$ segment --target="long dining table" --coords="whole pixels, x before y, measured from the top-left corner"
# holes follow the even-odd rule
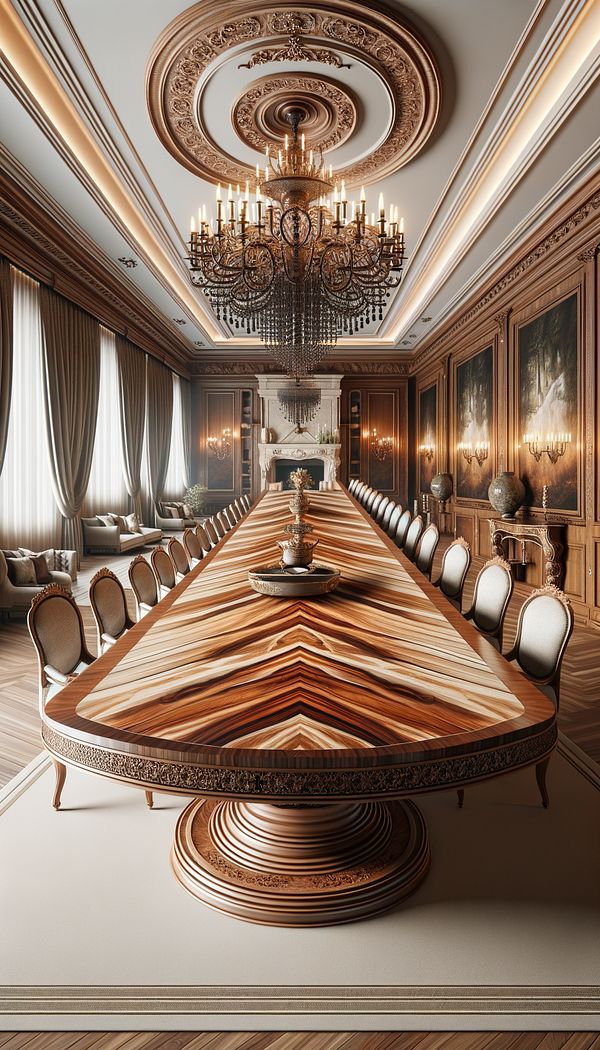
[[[309,521],[319,542],[316,561],[342,571],[338,589],[317,598],[280,598],[259,594],[249,586],[248,570],[277,562],[283,525],[290,521],[289,492],[267,492],[226,536],[161,602],[76,680],[49,701],[42,716],[42,736],[60,771],[71,764],[149,790],[192,797],[178,819],[170,859],[181,885],[206,904],[243,920],[285,926],[318,926],[361,919],[395,906],[424,880],[431,860],[426,823],[414,799],[423,792],[454,789],[525,766],[546,762],[558,739],[555,706],[485,640],[417,569],[344,489],[310,494]]]

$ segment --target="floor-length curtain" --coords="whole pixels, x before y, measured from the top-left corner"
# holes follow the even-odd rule
[[[38,551],[60,546],[60,518],[55,501],[51,482],[43,411],[42,366],[42,338],[39,284],[16,269],[13,275],[13,363],[10,396],[11,407],[3,469],[0,475],[0,546],[4,549],[15,549],[20,546]]]
[[[173,384],[171,371],[154,358],[148,357],[147,362],[147,456],[150,490],[152,501],[156,504],[162,500],[168,468],[170,452],[173,405]]]
[[[185,428],[183,419],[182,384],[179,376],[173,372],[172,376],[173,386],[173,406],[169,463],[165,481],[164,492],[165,497],[178,501],[182,500],[186,489],[189,485],[188,471],[184,443]]]
[[[81,510],[88,484],[94,449],[100,378],[100,328],[96,319],[47,288],[41,287],[41,306],[43,333],[43,372],[44,406],[51,476],[56,502],[63,519],[62,534],[63,548],[76,550],[82,555]]]
[[[191,473],[191,446],[192,442],[191,423],[191,385],[189,381],[180,379],[181,405],[181,420],[182,428],[184,484],[186,488],[190,488],[192,482]]]
[[[2,470],[6,450],[10,413],[12,378],[13,343],[13,293],[11,267],[7,259],[0,257],[0,474]]]
[[[115,333],[101,326],[100,331],[100,384],[94,452],[83,512],[90,515],[112,513],[123,514],[128,511],[129,496],[125,481],[121,429],[117,421],[116,406],[120,404],[121,396]]]
[[[120,428],[125,481],[134,511],[142,519],[141,482],[141,471],[146,411],[146,355],[126,339],[117,334],[116,343],[119,368],[120,390]]]

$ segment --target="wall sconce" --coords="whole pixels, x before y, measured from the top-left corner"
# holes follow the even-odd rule
[[[375,428],[370,431],[370,445],[371,453],[377,460],[381,462],[385,461],[392,452],[394,443],[392,436],[383,437],[379,437]]]
[[[539,462],[544,452],[547,454],[549,459],[552,464],[556,464],[559,458],[565,454],[567,447],[571,440],[571,433],[552,433],[546,435],[545,441],[537,434],[525,434],[523,440],[536,461]]]
[[[420,455],[424,458],[429,462],[433,459],[435,452],[435,448],[433,444],[420,444],[419,449]]]
[[[489,442],[482,442],[474,448],[461,442],[458,446],[458,451],[460,452],[467,462],[470,465],[474,457],[480,467],[489,455]]]
[[[231,442],[231,428],[224,428],[221,437],[208,436],[207,441],[207,445],[210,451],[218,460],[222,461],[230,456],[232,447]]]

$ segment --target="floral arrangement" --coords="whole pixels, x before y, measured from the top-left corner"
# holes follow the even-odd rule
[[[289,479],[292,485],[299,491],[313,486],[313,479],[310,473],[303,468],[298,468],[289,474]]]
[[[339,443],[339,432],[337,429],[334,431],[327,427],[319,427],[317,434],[317,444],[335,444]]]
[[[184,497],[184,502],[197,514],[201,514],[204,504],[204,497],[207,490],[207,486],[200,484],[195,484],[186,489]]]

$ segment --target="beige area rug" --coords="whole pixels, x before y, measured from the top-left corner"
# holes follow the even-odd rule
[[[597,1029],[600,1018],[600,783],[591,765],[581,771],[559,753],[550,768],[551,809],[542,810],[531,769],[468,789],[462,812],[450,791],[417,800],[428,821],[433,859],[430,875],[417,893],[395,911],[363,923],[315,930],[281,930],[244,924],[210,911],[181,890],[170,870],[169,853],[174,826],[184,800],[157,795],[155,811],[145,808],[143,793],[82,772],[69,771],[63,797],[65,809],[57,814],[50,807],[53,775],[43,758],[7,790],[0,822],[0,1011],[0,1029],[9,1030],[201,1030],[324,1030]]]

